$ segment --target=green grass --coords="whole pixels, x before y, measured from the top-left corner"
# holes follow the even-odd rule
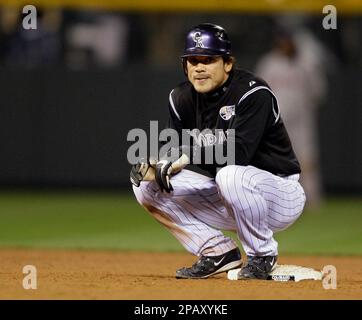
[[[124,194],[91,192],[87,193],[33,192],[1,192],[0,193],[0,247],[69,248],[169,251],[180,251],[184,250],[181,246],[172,236],[138,205],[132,195]],[[296,223],[288,229],[275,235],[279,245],[279,253],[298,254],[317,254],[362,255],[362,199],[329,199],[317,212],[306,211]]]
[[[362,199],[344,199],[331,199],[322,206],[319,210],[311,211],[305,211],[296,223],[286,230],[276,234],[276,238],[279,243],[279,248],[280,252],[311,254],[326,254],[349,255],[362,255]]]

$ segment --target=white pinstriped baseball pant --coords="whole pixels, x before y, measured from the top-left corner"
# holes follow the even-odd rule
[[[161,192],[156,182],[141,182],[140,187],[132,187],[139,203],[143,206],[178,239],[181,244],[192,254],[212,256],[219,255],[233,249],[237,246],[234,240],[224,235],[221,230],[229,230],[236,231],[246,254],[253,256],[278,255],[278,245],[273,237],[274,233],[285,229],[296,221],[302,212],[305,202],[305,195],[303,189],[298,181],[298,174],[283,178],[251,166],[241,166],[231,165],[219,170],[215,179],[184,169],[170,179],[174,190],[171,194]]]

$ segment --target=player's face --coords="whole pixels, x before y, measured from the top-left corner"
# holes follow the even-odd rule
[[[224,62],[223,58],[219,56],[214,56],[210,57],[206,56],[194,56],[187,58],[187,73],[189,81],[191,82],[197,92],[202,93],[206,93],[210,92],[224,84],[228,78],[230,72],[232,68],[232,62]]]

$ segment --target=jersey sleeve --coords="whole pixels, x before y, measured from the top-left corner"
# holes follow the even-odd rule
[[[169,115],[168,123],[167,127],[176,130],[180,135],[182,128],[182,121],[179,112],[176,107],[175,97],[174,93],[175,89],[170,92],[169,97],[169,101],[168,105]]]
[[[160,141],[159,145],[159,149],[167,143],[168,143],[168,146],[173,147],[178,147],[181,145],[182,131],[183,126],[180,115],[177,109],[176,110],[176,105],[177,97],[175,93],[175,89],[170,92],[169,96],[168,109],[168,119],[166,124],[165,129],[170,129],[172,130],[167,132],[168,138],[167,136],[167,141]],[[172,138],[173,143],[169,144],[169,143]]]
[[[256,151],[265,132],[271,126],[278,120],[278,116],[275,111],[275,106],[276,102],[272,93],[265,89],[261,89],[254,92],[249,95],[244,99],[242,99],[236,107],[234,120],[230,129],[235,129],[235,165],[249,165]]]

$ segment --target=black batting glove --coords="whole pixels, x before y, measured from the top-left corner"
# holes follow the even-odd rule
[[[165,192],[169,193],[174,190],[170,182],[172,170],[172,162],[167,160],[161,160],[157,163],[156,168],[156,181],[161,190],[161,192],[165,191]]]
[[[186,166],[190,163],[190,158],[185,152],[190,153],[190,148],[186,146],[180,146],[182,147],[173,148],[169,149],[166,153],[161,159],[161,160],[157,162],[156,167],[155,179],[160,188],[162,192],[164,191],[169,193],[174,190],[170,182],[171,174],[175,174],[179,172]]]
[[[150,161],[145,159],[140,159],[137,163],[132,166],[130,174],[130,179],[131,183],[137,187],[139,187],[141,182],[142,181],[143,181],[149,170],[151,166]]]
[[[141,173],[142,170],[141,169],[144,164],[139,162],[135,164],[134,164],[131,169],[130,175],[130,179],[131,183],[137,187],[141,186],[140,185],[140,183],[143,179],[143,177]]]

